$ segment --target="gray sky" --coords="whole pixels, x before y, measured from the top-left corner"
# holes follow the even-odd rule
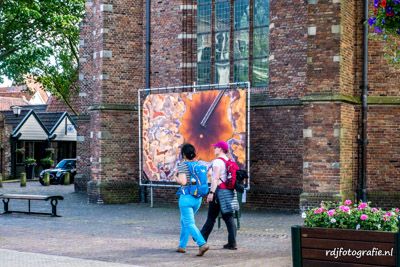
[[[2,78],[4,78],[4,82],[2,83],[0,83],[0,87],[6,87],[11,86],[12,82],[13,81],[11,81],[5,77]]]

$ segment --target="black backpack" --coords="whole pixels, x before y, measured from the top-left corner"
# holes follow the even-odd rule
[[[235,190],[240,193],[243,193],[246,187],[246,184],[248,177],[247,171],[243,170],[237,170],[236,173],[236,177]]]

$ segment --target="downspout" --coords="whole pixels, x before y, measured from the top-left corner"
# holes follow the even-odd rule
[[[151,36],[151,24],[150,26],[151,20],[151,0],[146,0],[146,47],[145,66],[145,88],[150,88],[150,60],[151,60],[150,56]],[[147,93],[149,92],[148,90]]]
[[[150,88],[151,85],[150,80],[150,70],[151,64],[150,66],[151,58],[150,53],[152,52],[150,51],[151,45],[151,0],[146,0],[146,8],[145,12],[146,20],[146,31],[145,29],[146,35],[146,41],[145,62],[145,89]],[[140,201],[142,202],[146,202],[146,187],[144,186],[140,186]],[[148,89],[146,93],[147,96],[150,92]],[[141,113],[141,110],[137,111]],[[140,150],[139,153],[143,153]],[[140,100],[141,96],[140,98],[139,96],[139,102]],[[140,120],[140,115],[139,118]]]
[[[369,13],[368,12],[368,7],[369,5],[368,0],[364,0],[364,4],[363,31],[363,58],[362,81],[362,99],[361,122],[361,179],[360,183],[361,187],[360,194],[362,202],[367,202],[367,148],[368,142],[367,129],[368,107],[367,97],[368,95],[368,35],[369,31],[367,22]]]

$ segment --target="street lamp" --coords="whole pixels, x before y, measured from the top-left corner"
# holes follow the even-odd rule
[[[19,106],[12,106],[11,108],[13,112],[13,114],[17,117],[20,115],[21,111],[22,108]]]

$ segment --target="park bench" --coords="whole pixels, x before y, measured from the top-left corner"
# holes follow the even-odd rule
[[[15,213],[36,214],[46,215],[50,215],[53,217],[61,217],[57,215],[57,208],[58,200],[62,200],[65,199],[61,196],[32,195],[18,194],[0,194],[0,200],[1,198],[4,204],[4,212],[3,214]],[[32,200],[41,201],[39,200],[45,201],[49,201],[50,199],[50,203],[52,207],[52,212],[50,213],[36,212],[31,212],[31,202]],[[9,202],[11,199],[20,200],[28,200],[28,212],[20,211],[15,211],[9,210]]]

